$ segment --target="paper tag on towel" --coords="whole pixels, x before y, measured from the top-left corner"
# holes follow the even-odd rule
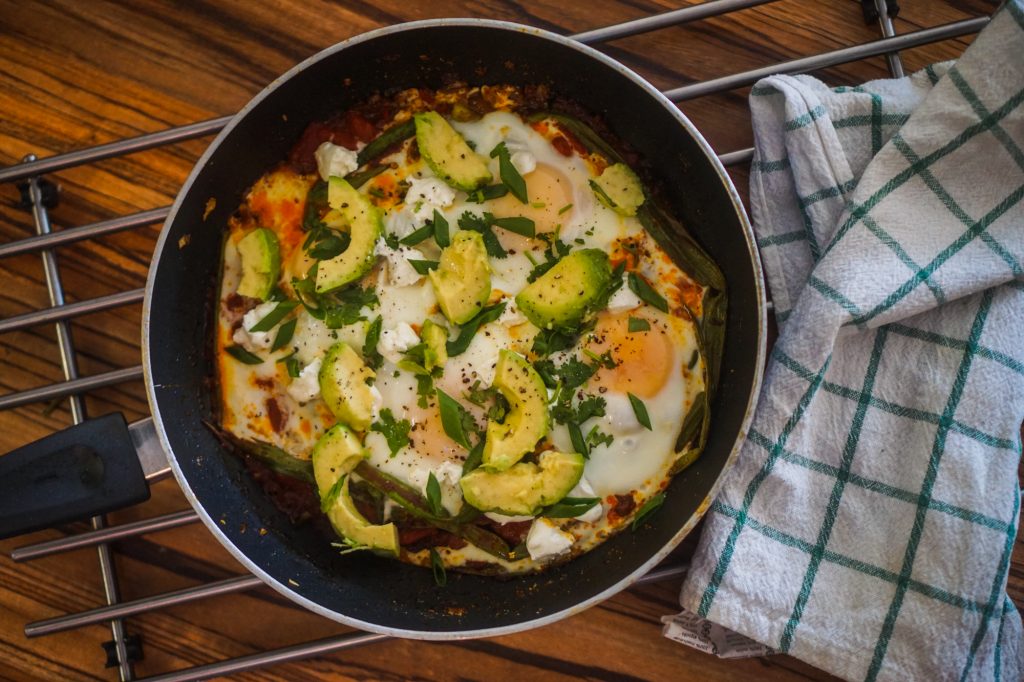
[[[661,618],[664,624],[663,635],[668,638],[682,643],[698,650],[715,655],[720,658],[727,659],[756,657],[774,654],[775,650],[687,611],[671,616]]]

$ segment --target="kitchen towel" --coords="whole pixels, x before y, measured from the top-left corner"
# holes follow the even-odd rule
[[[750,184],[752,217],[781,332],[772,354],[756,413],[737,460],[711,510],[680,599],[685,610],[847,679],[896,680],[1020,679],[1024,673],[1021,620],[1005,589],[1021,499],[1017,476],[1024,390],[1024,0],[1006,3],[956,64],[933,66],[909,78],[831,89],[809,77],[774,76],[760,81],[750,94],[756,149]]]

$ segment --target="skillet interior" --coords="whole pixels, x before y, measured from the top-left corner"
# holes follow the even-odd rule
[[[181,193],[163,232],[148,285],[144,340],[151,404],[179,482],[207,525],[247,567],[283,593],[322,615],[365,629],[426,639],[492,635],[542,624],[587,606],[622,587],[667,553],[705,510],[705,501],[728,462],[759,384],[763,338],[762,291],[749,229],[732,194],[700,143],[680,121],[674,108],[623,69],[586,48],[539,31],[495,22],[441,21],[387,30],[331,48],[293,69],[257,97],[213,143]],[[665,199],[722,268],[729,286],[730,304],[721,383],[713,411],[713,431],[702,458],[672,482],[665,504],[650,523],[635,532],[625,531],[586,555],[545,574],[501,582],[491,578],[449,573],[447,587],[436,587],[431,572],[363,553],[340,557],[314,528],[293,527],[201,423],[212,418],[210,338],[224,225],[249,184],[284,157],[307,123],[347,108],[378,90],[418,86],[439,87],[453,74],[470,83],[550,83],[554,92],[572,99],[603,118],[617,135],[629,141],[668,188]],[[211,197],[217,204],[206,219],[202,218]]]

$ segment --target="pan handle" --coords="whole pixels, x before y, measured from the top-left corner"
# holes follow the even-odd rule
[[[144,501],[150,498],[149,482],[168,472],[167,460],[159,444],[151,417],[128,425],[121,414],[115,413],[86,421],[0,456],[0,539],[97,515]]]

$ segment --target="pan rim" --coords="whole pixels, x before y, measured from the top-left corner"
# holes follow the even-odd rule
[[[512,22],[470,18],[446,18],[406,22],[356,35],[312,55],[273,80],[247,103],[220,132],[197,161],[171,207],[156,245],[145,288],[142,318],[142,361],[146,391],[157,435],[181,490],[203,523],[223,547],[250,572],[286,598],[321,616],[364,631],[404,638],[435,641],[450,641],[506,635],[548,625],[581,612],[628,588],[663,560],[682,540],[705,514],[732,466],[746,437],[760,391],[765,361],[766,335],[766,296],[761,264],[752,228],[737,191],[720,160],[704,137],[682,112],[656,88],[632,70],[597,50],[567,37],[542,29]],[[195,494],[173,451],[161,414],[154,384],[149,323],[156,277],[170,234],[169,226],[174,224],[180,207],[209,160],[245,117],[283,84],[315,63],[355,45],[397,33],[448,26],[486,28],[529,34],[577,51],[626,77],[666,109],[697,143],[728,195],[740,224],[747,247],[756,294],[757,318],[757,344],[753,379],[748,400],[735,441],[723,466],[704,499],[691,516],[667,542],[641,565],[609,587],[567,608],[542,616],[503,626],[462,630],[417,630],[389,627],[361,620],[328,608],[304,596],[268,573],[231,541]]]

